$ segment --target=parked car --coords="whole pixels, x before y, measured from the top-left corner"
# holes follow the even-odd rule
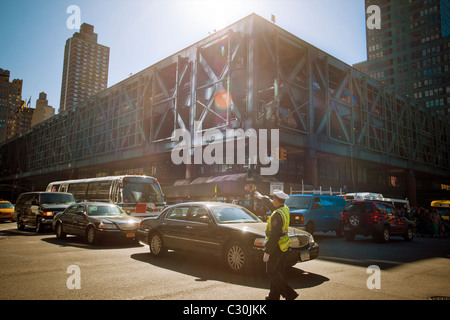
[[[191,203],[182,203],[167,208],[157,217],[146,218],[141,221],[137,234],[138,240],[149,245],[151,255],[157,257],[163,255],[168,249],[177,250],[191,250],[214,255],[223,258],[226,266],[231,272],[244,272],[256,261],[262,262],[262,258],[265,245],[265,232],[266,224],[256,216],[245,208],[236,205],[214,202],[195,202]],[[297,228],[289,228],[289,233],[291,237],[291,245],[287,263],[291,266],[300,261],[308,261],[314,259],[318,256],[319,247],[310,234]]]
[[[136,231],[139,225],[140,219],[127,215],[117,204],[101,203],[78,203],[71,205],[63,212],[56,215],[53,221],[52,226],[58,239],[64,239],[69,234],[84,236],[89,244],[95,244],[106,237],[113,237],[121,239],[136,240]]]
[[[1,200],[0,201],[0,221],[13,220],[14,216],[14,207],[9,201]]]
[[[405,240],[410,241],[414,238],[415,223],[403,216],[390,204],[378,201],[349,201],[346,206],[342,218],[342,222],[344,231],[344,235],[347,240],[353,240],[356,235],[372,236],[375,239],[385,243],[389,242],[391,236],[403,236]]]
[[[337,236],[342,236],[342,230],[340,221],[346,202],[344,198],[336,196],[326,195],[293,194],[289,196],[285,203],[290,208],[291,218],[290,222],[292,226],[305,228],[308,233],[312,234],[316,231],[321,231],[326,232],[331,231],[335,231]]]
[[[18,198],[15,205],[14,217],[17,223],[17,228],[22,231],[27,225],[36,227],[36,232],[42,232],[45,227],[51,226],[55,214],[66,209],[71,204],[76,202],[72,194],[59,192],[28,192],[26,193],[22,193]]]

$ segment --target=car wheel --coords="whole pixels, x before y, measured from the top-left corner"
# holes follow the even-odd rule
[[[17,229],[19,230],[23,230],[25,229],[25,225],[22,221],[22,220],[21,216],[18,216],[17,219]]]
[[[98,243],[98,238],[97,233],[95,227],[91,226],[90,226],[87,231],[86,234],[86,239],[89,245],[93,245]]]
[[[56,235],[57,238],[60,239],[65,239],[67,234],[63,232],[63,226],[61,222],[58,222],[56,225],[55,231]]]
[[[161,234],[160,234],[156,232],[154,233],[150,234],[148,244],[149,242],[149,247],[151,255],[155,257],[159,257],[163,255],[164,254],[166,250],[164,246],[163,240]]]
[[[388,243],[390,239],[390,230],[388,226],[384,226],[380,235],[379,236],[379,241],[383,243]]]
[[[225,254],[225,262],[227,269],[233,272],[238,273],[242,273],[246,271],[249,263],[249,259],[247,251],[241,243],[237,242],[232,242],[226,247]]]
[[[311,234],[312,236],[315,230],[315,227],[313,221],[312,223],[311,221],[307,223],[305,228],[307,232]]]
[[[406,234],[405,232],[404,239],[407,241],[412,241],[412,240],[414,237],[414,232],[412,227],[410,225],[407,229]]]

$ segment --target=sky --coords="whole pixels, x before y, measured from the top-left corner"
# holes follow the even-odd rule
[[[59,111],[65,41],[79,30],[68,28],[73,20],[73,12],[67,9],[72,5],[79,6],[81,22],[94,25],[94,32],[98,34],[98,43],[110,47],[110,60],[108,82],[109,87],[150,66],[205,38],[215,30],[220,30],[249,15],[255,13],[268,20],[274,15],[278,26],[344,62],[350,65],[366,60],[366,21],[364,0],[163,0],[0,0],[0,15],[2,19],[0,30],[0,68],[11,71],[10,81],[17,78],[23,80],[22,100],[28,101],[31,96],[31,107],[35,108],[35,103],[41,91],[46,92],[49,104]]]

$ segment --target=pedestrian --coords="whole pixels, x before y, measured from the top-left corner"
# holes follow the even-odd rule
[[[432,229],[433,231],[432,236],[435,237],[439,238],[439,228],[441,219],[439,213],[437,209],[434,209],[430,215],[430,221],[432,225]]]
[[[285,200],[289,198],[287,194],[277,189],[274,193],[273,200],[266,196],[262,196],[259,192],[255,191],[255,197],[262,200],[264,205],[273,213],[267,221],[266,232],[266,245],[263,260],[266,264],[266,272],[270,280],[270,291],[265,300],[279,300],[281,295],[287,300],[294,300],[298,297],[298,293],[293,290],[284,279],[285,265],[288,250],[290,246],[290,239],[288,234],[288,230],[290,219],[290,215],[289,208],[284,204]]]

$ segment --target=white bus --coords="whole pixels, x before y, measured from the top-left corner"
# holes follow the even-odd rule
[[[72,193],[77,202],[89,201],[90,202],[107,202],[116,204],[122,208],[127,214],[138,217],[142,217],[157,216],[166,206],[163,193],[157,179],[153,177],[138,175],[124,175],[122,176],[114,176],[95,178],[61,181],[51,182],[47,187],[46,191],[55,192],[67,192]]]

